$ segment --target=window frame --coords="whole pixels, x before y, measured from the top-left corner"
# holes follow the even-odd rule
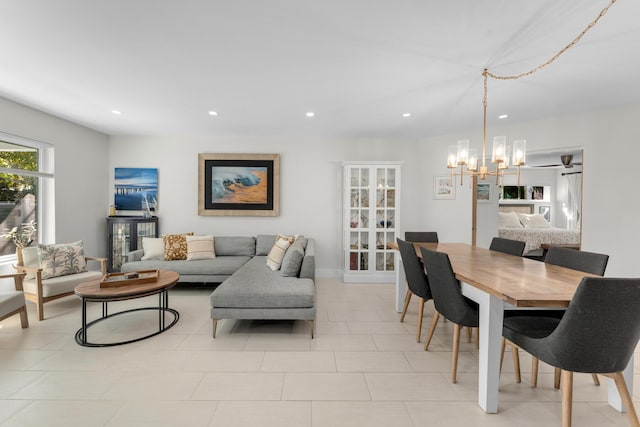
[[[36,220],[38,225],[38,243],[45,241],[55,241],[54,235],[55,213],[55,198],[54,149],[54,145],[44,142],[24,137],[2,132],[0,132],[0,142],[4,142],[38,150],[38,171],[31,171],[20,169],[0,167],[0,173],[13,174],[36,177],[38,178],[38,192]],[[16,254],[9,255],[0,255],[0,264],[4,264],[16,261]]]

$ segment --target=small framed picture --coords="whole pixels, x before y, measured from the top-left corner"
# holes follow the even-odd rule
[[[491,184],[487,183],[478,183],[477,186],[477,191],[476,196],[478,204],[479,203],[489,203],[491,199]]]
[[[550,222],[550,211],[551,207],[549,206],[539,206],[539,214],[543,216],[545,219],[546,220]]]
[[[433,199],[455,199],[455,186],[452,177],[449,175],[444,175],[442,176],[434,176],[434,180]]]

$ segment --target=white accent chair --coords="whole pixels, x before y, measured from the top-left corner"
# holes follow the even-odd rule
[[[14,265],[16,270],[26,274],[25,278],[23,282],[24,295],[26,299],[36,304],[38,319],[40,321],[44,320],[44,314],[43,307],[44,303],[74,294],[75,287],[82,283],[102,278],[106,273],[106,258],[89,257],[85,257],[86,261],[94,261],[100,263],[100,271],[90,271],[45,279],[41,278],[42,270],[40,267],[37,247],[27,247],[22,249],[22,253],[23,265]]]
[[[22,273],[15,273],[13,274],[8,274],[0,275],[0,279],[13,278],[14,282],[15,290],[0,291],[0,321],[17,314],[20,314],[22,328],[29,328],[25,297],[23,291],[23,279],[25,275]]]

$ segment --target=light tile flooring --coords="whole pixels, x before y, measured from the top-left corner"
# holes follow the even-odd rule
[[[344,284],[337,280],[319,278],[317,297],[317,337],[311,340],[307,321],[225,321],[219,324],[218,338],[212,340],[208,300],[211,289],[180,285],[171,291],[169,303],[181,313],[179,323],[167,332],[141,342],[110,348],[85,348],[77,345],[73,337],[80,324],[80,301],[73,296],[45,305],[46,321],[37,322],[33,305],[29,303],[31,328],[22,331],[17,315],[0,323],[0,426],[275,426],[280,427],[395,426],[560,426],[560,393],[552,388],[553,374],[549,366],[542,366],[538,389],[529,386],[530,358],[522,354],[523,383],[515,383],[510,355],[506,355],[501,381],[499,414],[484,414],[477,405],[478,354],[474,344],[468,344],[463,333],[457,385],[450,382],[452,324],[441,322],[428,353],[415,340],[417,303],[413,301],[404,324],[394,310],[394,287],[388,284]],[[594,386],[589,375],[576,375],[574,393],[574,426],[627,426],[627,418],[607,405],[607,382],[600,387]],[[89,339],[127,339],[132,331],[143,333],[158,322],[153,312],[139,312],[134,315],[122,315],[91,329]],[[424,341],[433,308],[428,302],[422,337]],[[112,310],[136,306],[131,302],[122,302]],[[98,315],[99,305],[90,306],[92,316]]]

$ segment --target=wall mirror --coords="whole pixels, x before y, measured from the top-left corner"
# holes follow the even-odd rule
[[[497,185],[494,177],[490,177],[485,180],[474,180],[472,238],[472,242],[481,247],[489,247],[492,238],[498,236],[526,242],[525,255],[533,257],[541,257],[545,244],[560,244],[579,248],[581,243],[582,214],[583,152],[582,147],[573,147],[537,151],[527,153],[527,164],[522,167],[519,186],[515,175],[506,175]]]

